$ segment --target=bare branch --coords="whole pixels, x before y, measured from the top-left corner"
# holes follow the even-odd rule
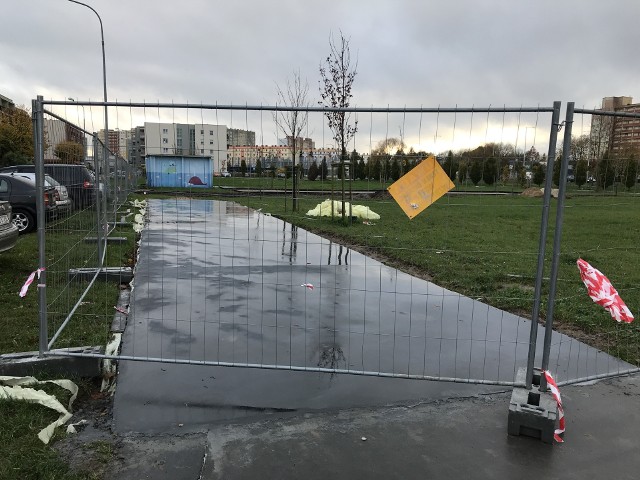
[[[335,108],[344,108],[349,107],[352,96],[352,89],[353,84],[357,71],[357,61],[352,65],[349,42],[340,31],[340,37],[338,43],[331,36],[329,43],[331,52],[319,69],[321,78],[321,82],[319,86],[321,98],[319,105]],[[346,146],[357,131],[357,119],[351,122],[351,113],[337,111],[339,112],[325,112],[329,127],[334,134],[334,138],[341,148],[342,155],[346,155]]]

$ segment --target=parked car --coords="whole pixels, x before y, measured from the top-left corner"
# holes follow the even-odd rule
[[[3,252],[12,248],[16,244],[19,233],[17,228],[11,220],[12,210],[10,203],[6,201],[0,201],[0,252]]]
[[[85,165],[74,164],[44,164],[44,171],[67,188],[69,197],[76,208],[84,208],[93,204],[95,197],[95,178]],[[18,165],[1,168],[0,173],[14,172],[35,173],[35,165]]]
[[[222,172],[221,175],[223,177],[231,177],[231,173],[226,171],[224,172]]]
[[[35,230],[37,218],[37,211],[36,204],[37,192],[35,182],[23,177],[4,173],[0,173],[0,201],[7,201],[11,204],[12,210],[12,221],[18,229],[19,233],[26,233]],[[55,197],[56,191],[54,187],[47,187],[44,192],[44,201],[46,217],[48,219],[55,218],[57,214],[57,207],[55,201]]]
[[[56,190],[56,205],[59,213],[68,213],[72,208],[72,203],[67,191],[66,187],[49,175],[45,173],[45,184],[49,187],[54,187]],[[21,176],[30,180],[35,183],[35,173],[14,172],[10,175]]]

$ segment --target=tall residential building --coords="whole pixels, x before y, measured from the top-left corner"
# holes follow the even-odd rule
[[[296,137],[295,143],[297,152],[300,150],[305,151],[311,151],[315,149],[315,142],[310,138]],[[287,136],[285,141],[280,142],[290,147],[293,145],[293,136]]]
[[[125,160],[129,161],[129,156],[128,145],[131,138],[131,130],[116,130],[118,138],[118,145],[117,152],[118,156],[125,159]]]
[[[592,142],[596,151],[596,157],[600,158],[606,150],[612,155],[626,155],[633,152],[640,153],[640,118],[632,118],[593,115],[591,126],[591,132]],[[633,104],[633,98],[628,96],[603,97],[601,110],[611,112],[633,113],[640,114],[640,104]]]
[[[145,143],[146,139],[145,134],[145,126],[137,126],[130,130],[131,134],[128,143],[128,148],[129,152],[128,157],[131,164],[135,166],[144,165],[145,147]]]
[[[144,122],[144,155],[168,155],[203,156],[212,158],[216,167],[227,159],[227,127],[223,125],[158,123]]]
[[[71,124],[58,119],[44,119],[44,129],[47,148],[44,153],[44,157],[45,161],[57,161],[61,160],[55,154],[55,150],[58,145],[63,142],[74,142],[82,145],[86,156],[86,140],[82,131]]]
[[[227,129],[227,146],[256,146],[255,136],[255,132],[251,131],[244,130],[238,129]]]
[[[608,111],[614,111],[625,106],[632,104],[632,97],[625,96],[621,96],[617,97],[603,97],[602,102],[601,110]]]
[[[108,135],[105,135],[105,129],[98,130],[98,139],[106,145],[109,151],[109,158],[120,154],[120,150],[120,130],[109,130]],[[103,156],[103,148],[98,147],[96,151],[96,156],[98,160],[102,160]],[[124,147],[126,150],[126,142]],[[107,141],[104,140],[108,137]]]
[[[637,157],[640,153],[640,116],[638,117],[614,117],[611,137],[610,142],[610,149],[613,155],[628,155],[634,152]],[[640,114],[640,103],[632,104],[632,97],[627,97],[629,102],[620,106],[614,110],[617,112]]]

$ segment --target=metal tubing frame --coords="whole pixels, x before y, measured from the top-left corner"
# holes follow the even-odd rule
[[[540,309],[543,277],[546,242],[551,195],[551,190],[557,139],[558,134],[561,102],[555,101],[550,132],[544,193],[544,201],[540,229],[539,249],[533,308],[531,320],[531,325],[526,375],[526,389],[532,388],[538,329],[538,321]]]
[[[574,115],[574,102],[568,102],[566,110],[565,129],[563,143],[563,155],[561,161],[560,180],[556,216],[553,249],[553,253],[550,280],[549,296],[545,329],[544,343],[542,365],[542,371],[547,370],[549,365],[550,351],[553,321],[554,306],[556,293],[560,254],[562,229],[563,225],[563,217],[569,158],[570,154],[572,127]],[[546,391],[546,379],[541,375],[540,386],[541,391]]]
[[[426,375],[415,375],[399,373],[390,373],[360,370],[340,369],[334,369],[319,367],[310,367],[252,363],[210,361],[153,357],[141,357],[122,355],[115,355],[88,353],[78,353],[57,350],[46,353],[50,357],[71,357],[104,359],[120,361],[138,361],[173,364],[203,365],[225,367],[238,367],[277,370],[296,371],[336,374],[342,374],[391,378],[400,378],[418,380],[426,380],[456,383],[494,385],[511,387],[524,385],[522,383],[511,381],[490,380],[432,376]]]
[[[98,249],[98,271],[104,266],[104,253],[106,245],[106,241],[104,239],[107,233],[104,229],[104,225],[101,213],[102,213],[101,204],[102,200],[102,196],[100,192],[100,168],[96,168],[96,181],[94,186],[95,194],[96,213],[97,217],[96,227],[96,234]],[[97,136],[93,135],[93,141],[94,163],[97,165],[95,161],[95,154],[98,141],[97,140]]]
[[[44,135],[43,104],[43,97],[38,95],[37,99],[32,101],[32,110],[34,153],[36,188],[36,199],[38,250],[38,264],[39,272],[37,284],[39,299],[39,321],[40,325],[39,338],[39,355],[42,357],[49,348],[47,343],[48,337],[47,309],[46,296],[46,266],[45,243],[46,215],[44,201],[44,182],[45,178],[44,165],[44,147],[43,143]]]
[[[626,112],[606,111],[602,110],[598,110],[575,108],[574,111],[575,114],[589,114],[595,116],[606,116],[634,118],[640,118],[640,113]]]
[[[107,101],[103,102],[89,101],[60,101],[50,100],[43,103],[47,105],[57,105],[61,106],[70,105],[88,106],[156,108],[191,109],[218,110],[239,110],[262,111],[291,111],[314,112],[345,112],[368,113],[512,113],[527,112],[532,113],[543,112],[552,113],[555,107],[453,107],[447,108],[443,107],[427,108],[422,107],[416,108],[397,107],[375,108],[350,107],[346,108],[332,107],[297,107],[258,105],[236,105],[161,103]]]

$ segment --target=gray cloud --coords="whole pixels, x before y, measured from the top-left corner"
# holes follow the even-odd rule
[[[109,99],[172,102],[255,104],[275,102],[275,83],[283,84],[295,69],[309,81],[311,97],[317,102],[318,66],[328,53],[328,36],[341,30],[349,39],[358,61],[358,74],[354,88],[354,103],[360,106],[427,106],[550,105],[553,100],[572,101],[587,107],[597,106],[604,95],[630,95],[640,99],[637,89],[640,67],[635,50],[640,42],[636,21],[640,16],[640,4],[635,0],[619,0],[613,4],[593,1],[452,1],[402,1],[326,0],[322,2],[278,1],[250,1],[241,2],[88,0],[104,21]],[[102,70],[98,21],[89,9],[61,0],[31,0],[3,3],[3,28],[0,32],[0,93],[26,105],[39,93],[47,98],[101,99],[102,95]],[[381,119],[358,136],[397,134],[401,121],[395,119],[387,129],[387,119]],[[414,138],[421,134],[418,118],[403,126]],[[425,135],[435,137],[436,125],[432,117],[424,121]],[[321,130],[320,121],[312,130]]]

